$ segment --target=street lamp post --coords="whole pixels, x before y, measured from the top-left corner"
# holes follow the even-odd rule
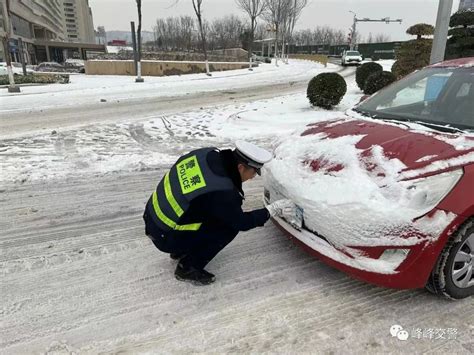
[[[442,61],[444,59],[449,25],[450,15],[451,13],[453,0],[440,0],[438,10],[435,30],[434,33],[433,43],[430,58],[430,64]]]
[[[348,11],[351,13],[353,13],[353,22],[350,39],[350,43],[349,44],[350,50],[353,50],[354,48],[354,39],[356,31],[356,26],[357,22],[356,13],[350,10]]]

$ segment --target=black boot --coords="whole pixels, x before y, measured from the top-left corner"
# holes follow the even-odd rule
[[[179,260],[186,256],[186,254],[178,253],[170,253],[170,258],[174,260]]]
[[[178,263],[177,267],[175,271],[175,276],[177,280],[183,281],[187,281],[192,283],[196,285],[209,285],[215,281],[215,275],[212,274],[203,269],[197,269],[191,266],[185,266],[181,264],[183,263]]]

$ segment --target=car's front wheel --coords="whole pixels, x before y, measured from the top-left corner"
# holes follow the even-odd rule
[[[431,275],[426,287],[429,291],[439,295],[454,299],[461,299],[474,295],[474,218],[471,218],[451,237],[441,253]]]

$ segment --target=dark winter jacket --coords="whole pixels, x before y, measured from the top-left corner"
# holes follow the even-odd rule
[[[241,178],[237,166],[237,161],[231,150],[224,150],[220,151],[211,151],[207,156],[207,161],[210,167],[215,174],[228,177],[232,180],[234,186],[234,190],[211,192],[198,197],[192,201],[188,209],[180,220],[180,224],[202,223],[199,233],[231,232],[246,231],[259,226],[263,226],[270,217],[267,209],[263,208],[248,212],[243,212],[242,208],[242,204],[244,197]],[[148,203],[146,208],[144,217],[148,233],[152,235],[160,235],[164,233],[154,223],[152,219],[147,217],[153,213],[153,207],[151,203]],[[193,231],[173,231],[174,234],[193,235]]]

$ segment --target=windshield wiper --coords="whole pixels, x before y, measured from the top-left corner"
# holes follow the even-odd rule
[[[404,117],[400,117],[396,115],[393,115],[389,113],[385,113],[381,115],[377,113],[372,113],[358,109],[353,109],[354,111],[359,113],[370,118],[383,120],[389,122],[406,126],[410,128],[407,123],[416,123],[439,131],[451,133],[466,133],[467,130],[465,130],[451,126],[427,122],[425,121],[415,120]]]
[[[365,111],[354,109],[352,110],[363,115],[370,118],[383,120],[389,122],[396,124],[406,126],[407,128],[411,128],[404,122],[408,122],[410,120],[403,118],[395,118],[373,113],[369,113]]]
[[[455,127],[430,123],[422,121],[411,121],[413,122],[422,125],[426,127],[432,128],[439,131],[451,133],[465,133],[465,131],[461,129]]]

